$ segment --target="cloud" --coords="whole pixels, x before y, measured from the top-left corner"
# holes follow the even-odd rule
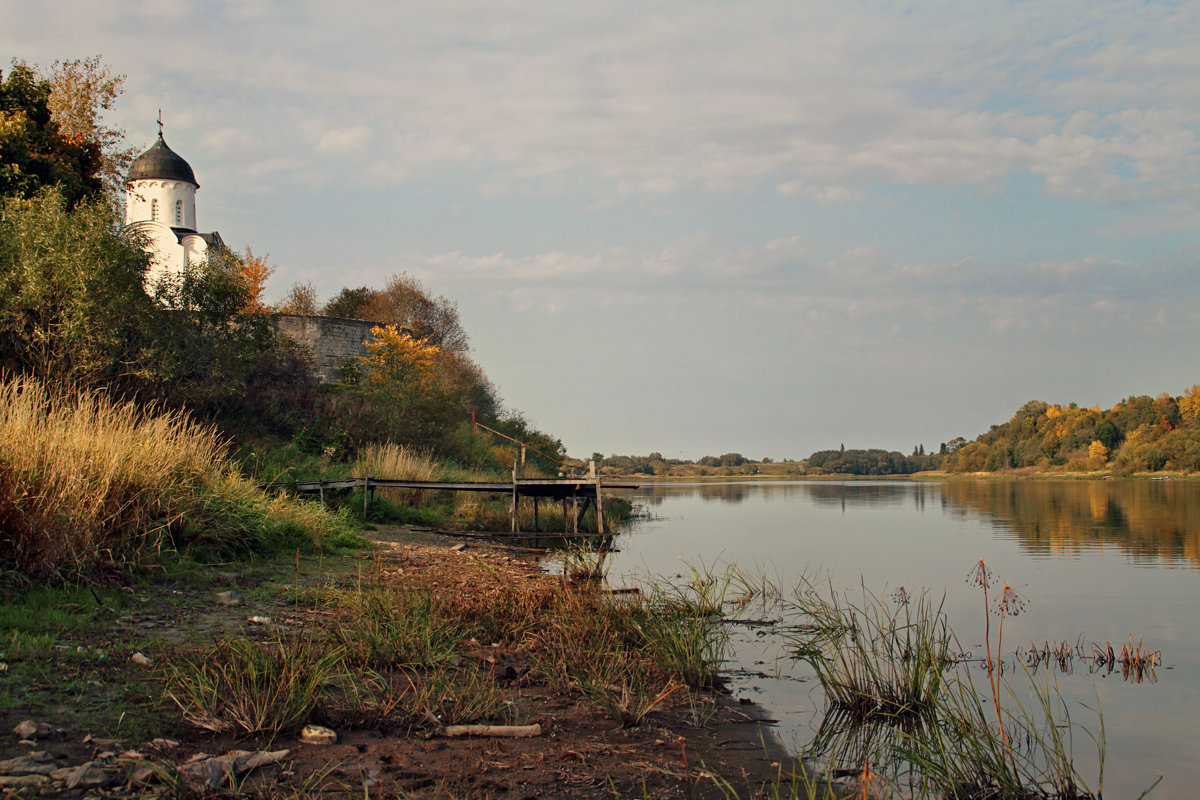
[[[340,156],[362,151],[373,133],[370,128],[363,126],[355,126],[353,127],[341,128],[327,131],[321,135],[314,149],[318,155],[333,156]]]
[[[740,191],[765,180],[784,196],[804,195],[824,204],[859,202],[874,184],[949,186],[992,183],[1017,170],[1044,176],[1048,193],[1117,203],[1128,198],[1180,197],[1194,191],[1200,172],[1200,118],[1193,76],[1200,73],[1195,16],[1168,5],[1061,3],[1052,8],[924,6],[899,15],[885,9],[756,3],[735,7],[668,3],[647,7],[564,5],[551,11],[529,0],[494,8],[474,3],[364,5],[325,9],[258,0],[253,6],[229,5],[215,15],[200,7],[169,6],[191,31],[166,52],[147,48],[122,69],[151,76],[145,88],[212,98],[206,120],[253,115],[255,131],[303,124],[305,110],[316,102],[344,118],[315,137],[317,156],[366,157],[370,128],[348,120],[367,117],[391,138],[387,148],[372,148],[357,173],[364,182],[389,174],[396,182],[443,165],[481,171],[492,194],[544,190],[552,175],[601,176],[613,193],[631,195]],[[159,3],[102,24],[85,49],[95,49],[122,26],[128,31],[151,31],[166,7]],[[70,49],[64,30],[82,36],[63,4],[38,29]]]

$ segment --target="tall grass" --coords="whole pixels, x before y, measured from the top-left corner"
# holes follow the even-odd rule
[[[878,716],[896,718],[924,715],[934,710],[946,667],[951,663],[951,634],[940,601],[936,606],[924,592],[914,598],[900,588],[889,600],[876,597],[863,587],[863,600],[852,605],[831,590],[827,595],[805,582],[794,592],[797,606],[807,619],[793,628],[788,638],[798,659],[808,662],[816,672],[830,703],[850,716],[862,720]]]
[[[281,541],[291,545],[311,544],[311,531],[337,535],[349,531],[345,520],[281,499],[267,499],[237,473],[215,429],[195,422],[184,413],[117,402],[97,392],[52,393],[35,381],[17,378],[0,381],[0,564],[30,576],[75,574],[103,561],[141,561],[163,547],[199,543],[221,552],[262,552]]]

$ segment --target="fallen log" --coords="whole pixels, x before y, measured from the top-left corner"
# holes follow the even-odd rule
[[[541,735],[541,724],[507,726],[501,725],[469,724],[471,725],[451,725],[440,728],[436,733],[447,737],[470,736],[501,737],[524,738],[537,737]]]

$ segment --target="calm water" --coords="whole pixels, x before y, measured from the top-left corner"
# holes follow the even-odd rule
[[[982,595],[965,580],[980,558],[1025,598],[1024,612],[1004,622],[1005,651],[1046,641],[1113,643],[1118,649],[1131,635],[1164,656],[1152,682],[1130,683],[1116,675],[1089,674],[1087,664],[1076,662],[1072,675],[1058,675],[1059,690],[1072,701],[1072,719],[1095,726],[1095,716],[1074,702],[1102,706],[1108,746],[1104,782],[1106,798],[1137,797],[1159,774],[1165,777],[1151,798],[1192,798],[1200,791],[1200,524],[1200,483],[1131,481],[1083,482],[958,482],[938,483],[880,482],[649,484],[631,495],[651,517],[620,536],[610,578],[633,583],[639,576],[689,574],[689,565],[715,567],[732,563],[791,587],[801,575],[830,577],[837,586],[861,591],[860,584],[881,596],[903,586],[911,595],[925,589],[945,599],[950,622],[963,646],[982,654]],[[809,669],[788,659],[775,637],[741,629],[735,638],[734,694],[755,699],[779,720],[779,737],[799,751],[811,740],[822,719],[823,697]],[[1096,750],[1085,737],[1076,736],[1076,761],[1087,765]]]

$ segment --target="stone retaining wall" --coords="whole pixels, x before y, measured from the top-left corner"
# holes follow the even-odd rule
[[[363,320],[289,314],[283,314],[278,317],[277,329],[308,350],[313,358],[314,370],[320,380],[329,383],[341,381],[343,366],[360,356],[366,356],[367,352],[364,341],[370,338],[372,328],[380,324]]]

